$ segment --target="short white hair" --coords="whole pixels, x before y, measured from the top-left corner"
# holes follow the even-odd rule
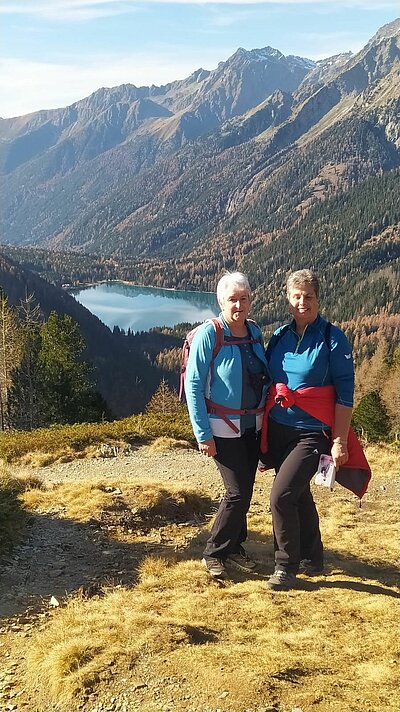
[[[218,282],[216,291],[218,303],[222,309],[224,301],[225,295],[228,289],[232,287],[238,287],[239,289],[243,289],[247,291],[249,299],[251,298],[251,290],[248,279],[243,273],[239,272],[227,272]]]

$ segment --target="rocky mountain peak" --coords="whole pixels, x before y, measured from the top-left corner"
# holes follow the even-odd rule
[[[364,90],[370,82],[382,79],[390,72],[394,64],[400,62],[400,19],[381,28],[371,39],[362,50],[352,57],[345,67],[342,75],[348,88],[354,86],[358,90]]]
[[[241,47],[224,63],[221,63],[225,68],[230,66],[241,65],[256,62],[267,62],[269,63],[278,62],[286,59],[284,55],[278,50],[269,46],[262,48],[256,48],[251,50],[247,50]]]
[[[188,81],[190,80],[194,82],[198,83],[202,81],[209,76],[210,72],[210,71],[199,68],[192,73],[188,79]]]
[[[349,60],[354,54],[350,51],[345,53],[340,53],[317,61],[316,66],[319,70],[322,69],[326,70],[330,67],[334,67],[341,66]]]
[[[368,44],[375,44],[385,39],[393,37],[400,37],[400,18],[398,18],[393,21],[383,26],[377,31]]]
[[[306,58],[285,54],[271,47],[248,50],[241,47],[227,60],[211,71],[200,68],[184,79],[161,86],[137,87],[132,84],[100,89],[85,99],[65,108],[0,122],[1,137],[0,166],[7,192],[2,228],[6,240],[23,243],[29,239],[34,243],[85,247],[89,243],[110,251],[119,249],[120,233],[113,230],[119,219],[129,237],[126,248],[138,255],[144,232],[149,236],[149,244],[163,242],[158,233],[170,219],[165,233],[173,237],[189,234],[192,222],[191,209],[184,205],[191,219],[179,221],[173,211],[181,212],[180,193],[172,193],[169,216],[156,202],[178,171],[193,161],[207,162],[207,152],[243,146],[230,174],[230,158],[222,170],[221,182],[234,182],[243,160],[245,175],[251,163],[246,157],[261,151],[268,161],[285,160],[285,154],[308,146],[332,129],[340,133],[346,121],[361,122],[374,111],[373,121],[379,121],[379,130],[374,138],[374,145],[385,131],[382,152],[389,166],[396,165],[399,136],[398,105],[400,53],[400,19],[382,28],[357,55],[339,54],[316,63]],[[117,219],[108,227],[108,204],[115,189],[119,197],[111,203]],[[154,227],[140,224],[147,205],[153,202],[148,223]],[[118,192],[129,181],[133,181],[124,203]],[[93,217],[101,201],[105,213],[98,224]],[[220,162],[219,158],[209,163],[210,176]],[[190,191],[190,201],[196,203],[198,187]],[[196,165],[193,174],[198,182],[200,173]],[[207,176],[207,190],[215,178]],[[351,142],[345,139],[346,152]]]
[[[298,102],[304,101],[322,86],[336,77],[343,69],[346,64],[353,56],[352,52],[342,53],[317,61],[306,75],[295,95]]]
[[[291,64],[295,64],[299,66],[304,67],[308,72],[315,68],[316,62],[307,58],[302,57],[295,55],[286,55],[286,61]]]
[[[292,93],[315,64],[302,58],[286,58],[280,51],[270,47],[259,48],[248,50],[241,47],[227,61],[219,64],[201,84],[197,93],[191,97],[191,110],[201,121],[203,126],[202,131],[215,129],[220,122],[243,114],[264,101],[276,90]]]

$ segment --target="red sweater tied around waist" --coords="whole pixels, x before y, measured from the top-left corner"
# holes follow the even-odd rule
[[[335,386],[308,387],[291,390],[286,384],[278,383],[271,386],[265,407],[261,438],[261,453],[268,453],[268,418],[271,408],[277,404],[284,408],[288,408],[294,405],[300,408],[313,417],[324,423],[333,431],[336,400]],[[342,465],[336,473],[336,480],[343,486],[350,490],[361,499],[367,490],[371,475],[371,471],[360,443],[354,432],[350,427],[347,443],[349,458],[345,465]]]

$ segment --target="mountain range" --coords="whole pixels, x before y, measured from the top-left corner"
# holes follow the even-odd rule
[[[280,289],[287,269],[311,265],[320,272],[334,317],[350,318],[352,309],[361,314],[399,309],[400,133],[400,19],[382,27],[358,54],[345,53],[318,62],[286,55],[270,47],[248,51],[241,48],[213,71],[199,69],[188,78],[159,87],[122,86],[100,90],[69,107],[0,120],[0,164],[3,196],[2,241],[10,245],[75,251],[112,257],[118,265],[130,260],[134,282],[197,289],[214,289],[216,277],[223,268],[242,268],[248,272],[256,289],[256,306],[265,324],[279,320],[284,304]]]

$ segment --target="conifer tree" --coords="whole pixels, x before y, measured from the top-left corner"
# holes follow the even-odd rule
[[[9,411],[9,396],[12,383],[12,372],[19,364],[21,356],[21,340],[17,316],[14,310],[9,306],[8,301],[4,292],[0,286],[0,430],[4,430],[10,426]]]
[[[353,413],[353,426],[356,432],[363,436],[370,442],[378,442],[387,439],[391,431],[390,420],[388,414],[378,391],[371,391],[362,397],[359,403]]]
[[[39,356],[39,361],[42,370],[44,411],[47,423],[70,423],[86,421],[92,421],[100,419],[106,407],[104,401],[96,391],[90,379],[90,365],[81,358],[85,345],[78,326],[70,316],[66,315],[61,317],[52,311],[47,321],[40,329],[41,345]]]
[[[391,432],[396,439],[399,439],[400,433],[400,348],[397,348],[394,352],[392,358],[390,370],[381,390],[382,398],[389,416],[391,424]]]
[[[360,397],[367,393],[380,390],[382,385],[387,379],[389,368],[389,346],[387,341],[382,337],[378,342],[376,349],[370,359],[365,359],[356,373],[356,393]]]
[[[9,414],[11,427],[24,430],[29,430],[39,427],[43,424],[42,410],[43,412],[42,374],[39,362],[39,353],[41,344],[40,333],[41,316],[39,307],[35,303],[31,294],[25,298],[18,307],[18,313],[20,320],[21,348],[21,359],[19,365],[12,370],[12,383],[9,395]]]
[[[146,407],[146,412],[151,413],[177,413],[182,410],[182,405],[179,401],[176,391],[170,388],[166,380],[162,379],[158,387]]]

